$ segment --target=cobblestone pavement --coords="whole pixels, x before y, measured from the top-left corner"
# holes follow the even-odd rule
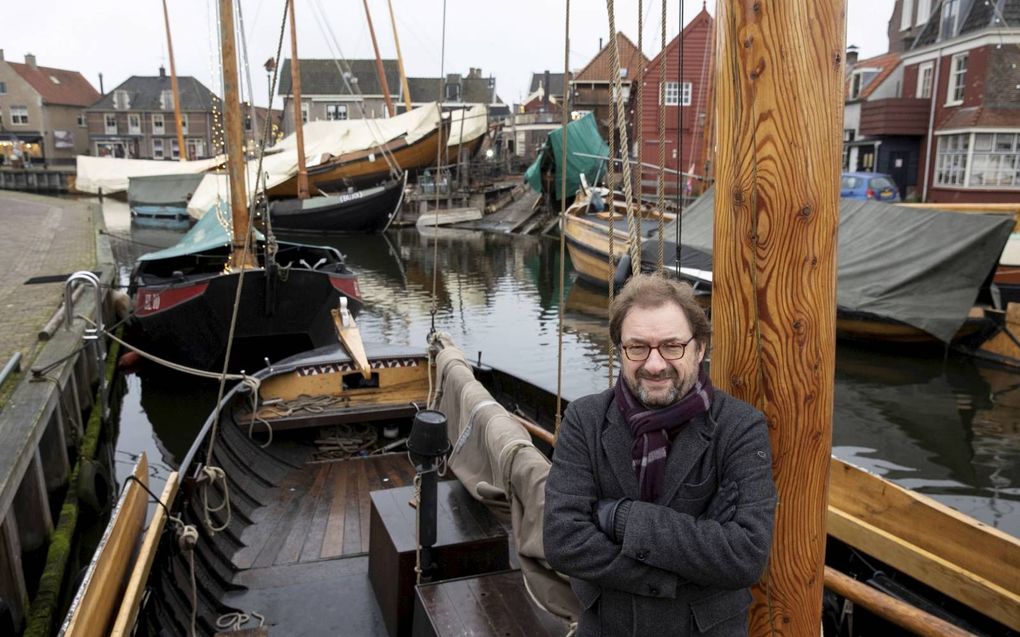
[[[33,277],[52,275],[65,275],[78,270],[94,268],[95,262],[96,231],[89,205],[76,201],[0,190],[0,367],[17,351],[23,352],[22,369],[27,369],[33,360],[39,345],[37,334],[60,304],[64,288],[64,282],[24,285],[25,281]]]

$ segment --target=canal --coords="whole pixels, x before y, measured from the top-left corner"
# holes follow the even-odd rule
[[[889,351],[840,343],[837,354],[833,451],[836,456],[870,470],[1013,535],[1020,536],[1020,374],[979,364],[970,358],[944,352],[924,354]],[[469,356],[512,372],[555,392],[557,385],[557,351],[559,336],[559,242],[552,239],[445,229],[424,237],[414,227],[392,231],[385,236],[311,237],[302,240],[337,246],[358,274],[366,306],[358,321],[365,341],[422,346],[434,320],[435,328],[450,333]],[[157,493],[164,475],[183,457],[214,404],[217,385],[184,377],[144,372],[126,376],[117,449],[117,476],[127,476],[139,451],[148,454]],[[567,399],[606,388],[609,343],[604,295],[573,284],[568,270],[564,292],[562,392]],[[103,207],[107,225],[124,280],[138,254],[175,243],[181,233],[132,227],[126,203],[108,199]]]

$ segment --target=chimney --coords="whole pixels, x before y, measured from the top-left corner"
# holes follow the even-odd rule
[[[159,76],[162,80],[166,78],[166,73],[165,68],[162,64],[159,68]]]
[[[544,73],[544,78],[543,89],[544,87],[543,103],[548,107],[550,100],[551,87],[550,86],[550,71],[546,70]]]
[[[470,67],[468,77],[470,79],[477,79],[482,77],[481,68]]]
[[[0,61],[4,61],[4,53],[2,48],[0,48]]]
[[[103,74],[99,72],[98,76],[99,80],[100,92],[101,95],[105,95],[105,91],[103,85]]]
[[[598,50],[601,51],[603,47],[603,40],[600,36],[599,41]]]
[[[851,45],[847,47],[846,56],[846,67],[848,68],[856,64],[858,60],[859,49],[856,45]]]
[[[32,54],[25,54],[25,62],[28,66],[32,68],[36,68],[36,56]]]

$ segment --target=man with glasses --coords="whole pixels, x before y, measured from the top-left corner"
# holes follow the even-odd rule
[[[553,567],[571,577],[571,585],[582,606],[577,635],[747,635],[752,585],[763,575],[770,549],[776,496],[771,470],[770,445],[765,417],[751,406],[713,387],[702,363],[709,348],[712,330],[689,285],[654,274],[631,277],[610,308],[610,338],[620,352],[620,376],[612,389],[573,401],[565,413],[547,483],[544,528],[545,557]]]

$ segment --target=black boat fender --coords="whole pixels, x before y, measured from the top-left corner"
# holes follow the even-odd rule
[[[76,489],[78,500],[82,507],[94,514],[104,513],[109,507],[111,502],[110,492],[112,483],[108,469],[99,462],[83,458],[81,462]]]
[[[617,291],[621,290],[629,278],[632,272],[631,263],[631,258],[629,253],[622,256],[615,269],[613,280],[614,290]]]

